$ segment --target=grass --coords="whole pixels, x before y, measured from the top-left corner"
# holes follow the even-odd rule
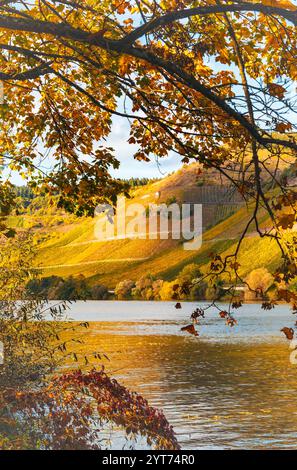
[[[95,223],[94,219],[86,218],[78,220],[68,226],[66,231],[58,231],[54,228],[49,229],[50,236],[48,240],[40,243],[36,264],[43,269],[42,276],[56,275],[64,277],[82,274],[87,277],[91,284],[102,283],[111,289],[121,280],[126,279],[137,280],[144,274],[148,273],[166,280],[172,280],[186,264],[196,262],[204,271],[210,259],[209,255],[211,251],[225,255],[234,252],[237,243],[251,215],[253,207],[241,207],[228,217],[224,207],[217,206],[213,213],[219,213],[226,218],[222,222],[215,224],[216,216],[204,234],[202,247],[197,251],[184,251],[182,242],[175,240],[144,240],[130,239],[106,241],[95,241],[94,229]],[[195,166],[190,166],[158,182],[134,190],[131,199],[128,203],[141,203],[146,205],[150,202],[155,202],[155,192],[159,191],[161,196],[157,203],[164,202],[174,194],[179,201],[183,196],[185,187],[187,191],[197,186]],[[239,258],[240,272],[244,277],[251,270],[265,265],[269,270],[273,270],[279,262],[280,258],[277,246],[267,239],[260,239],[255,233],[255,226],[251,224],[248,231],[248,237],[243,242]],[[259,214],[260,227],[265,228],[268,224],[266,213],[262,210]]]

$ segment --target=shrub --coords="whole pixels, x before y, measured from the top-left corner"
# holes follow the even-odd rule
[[[157,449],[180,449],[173,431],[162,411],[150,406],[144,398],[128,390],[106,374],[102,365],[99,370],[93,369],[86,373],[79,369],[61,374],[66,365],[69,354],[79,364],[80,354],[73,351],[69,352],[69,343],[74,347],[82,342],[80,328],[88,328],[87,322],[77,323],[65,322],[64,312],[68,306],[63,302],[51,307],[31,297],[26,286],[32,273],[32,238],[18,238],[0,247],[0,337],[4,344],[4,363],[0,369],[0,450],[24,450],[28,449],[57,450],[100,449],[102,441],[102,431],[107,423],[113,423],[125,433],[126,437],[134,439],[138,435],[146,437],[147,443]],[[85,366],[91,361],[101,361],[100,353],[92,352],[88,355],[81,356]],[[59,366],[63,366],[59,375],[53,379],[53,373]],[[86,280],[80,276],[78,281],[83,287]],[[72,286],[74,279],[69,277],[67,285]]]
[[[104,300],[108,299],[108,289],[103,285],[96,285],[91,288],[91,296],[93,300]]]
[[[195,279],[199,279],[202,275],[198,265],[194,263],[192,263],[187,265],[179,272],[178,279],[182,282],[191,282]]]
[[[163,281],[159,279],[155,279],[152,275],[149,274],[141,277],[135,284],[135,286],[132,290],[132,295],[134,298],[146,300],[160,300],[160,292],[163,285]]]
[[[248,286],[253,292],[247,291],[245,295],[246,298],[264,298],[267,290],[272,286],[274,279],[270,272],[265,268],[259,268],[250,272],[246,279]]]
[[[204,281],[202,281],[192,286],[194,287],[192,287],[190,290],[190,300],[202,300],[206,299],[206,291],[208,286],[206,282]]]
[[[115,290],[115,296],[119,299],[127,299],[131,297],[132,289],[135,287],[135,283],[133,281],[129,280],[122,280],[124,281],[119,282],[116,287]]]
[[[218,300],[222,298],[225,294],[225,290],[223,288],[224,284],[224,280],[219,279],[214,283],[209,283],[207,286],[205,293],[205,299],[210,300]]]
[[[165,301],[166,300],[173,300],[176,293],[174,289],[175,284],[176,286],[176,281],[173,281],[169,282],[165,281],[162,286],[161,290],[160,291],[160,299]]]

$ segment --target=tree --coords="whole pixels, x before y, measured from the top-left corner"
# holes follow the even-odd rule
[[[75,325],[72,336],[65,342],[62,335],[69,329],[69,325],[61,320],[65,319],[65,312],[67,312],[67,303],[59,302],[50,306],[39,293],[32,295],[27,288],[28,281],[33,282],[36,274],[32,268],[36,252],[36,247],[30,234],[23,232],[9,240],[0,244],[0,338],[4,345],[4,362],[0,370],[0,393],[3,388],[28,387],[30,383],[40,383],[43,379],[54,371],[66,357],[72,359],[72,352],[68,354],[67,347],[88,324]]]
[[[160,293],[162,289],[163,284],[163,280],[159,279],[155,279],[155,277],[150,274],[146,274],[136,281],[135,285],[132,290],[131,293],[132,296],[137,299],[150,300],[160,300]]]
[[[206,282],[199,282],[190,289],[190,299],[193,300],[203,300],[206,298],[207,284]]]
[[[198,265],[194,263],[190,263],[190,264],[185,265],[183,269],[181,271],[178,276],[178,279],[182,281],[183,282],[191,282],[196,279],[200,278],[202,275]]]
[[[165,281],[162,286],[160,292],[160,299],[163,300],[171,300],[175,298],[175,290],[174,288],[176,284],[176,281],[173,281],[169,282]]]
[[[273,283],[274,279],[270,272],[265,268],[259,268],[250,272],[246,279],[247,286],[250,290],[254,291],[256,297],[263,298],[266,292],[271,286]]]
[[[115,296],[119,299],[126,299],[131,297],[132,290],[135,286],[135,284],[133,281],[126,279],[127,280],[120,281],[117,285],[115,289]]]
[[[288,0],[265,0],[261,2],[163,0],[159,2],[147,0],[117,0],[97,2],[90,0],[41,0],[37,2],[4,0],[0,3],[1,53],[1,78],[4,82],[5,103],[2,107],[0,148],[2,157],[12,168],[35,176],[41,147],[45,148],[45,154],[53,163],[51,172],[41,176],[45,190],[52,192],[60,190],[59,204],[79,214],[92,211],[95,205],[102,200],[114,201],[117,192],[126,188],[111,177],[109,169],[118,165],[111,149],[101,144],[109,136],[113,116],[128,118],[130,125],[130,143],[138,146],[133,158],[146,161],[154,156],[161,158],[175,151],[184,161],[195,160],[207,167],[217,169],[224,179],[245,198],[251,209],[251,216],[233,253],[219,262],[212,263],[220,272],[233,269],[239,281],[236,259],[244,236],[252,227],[262,237],[267,237],[278,243],[284,262],[275,276],[288,284],[296,277],[296,255],[294,243],[282,232],[293,227],[296,217],[296,192],[279,175],[278,169],[285,162],[291,162],[296,175],[296,103],[294,90],[296,77],[296,35],[297,13],[295,5]],[[270,220],[269,230],[261,228],[260,221],[264,210]]]
[[[23,233],[0,245],[0,339],[4,345],[4,361],[0,368],[0,449],[12,450],[27,449],[100,449],[102,442],[102,427],[108,423],[113,423],[122,429],[127,439],[139,435],[145,437],[148,444],[159,449],[178,449],[179,445],[172,429],[162,411],[150,406],[144,398],[130,391],[106,374],[101,360],[103,352],[91,351],[86,355],[81,354],[74,346],[82,343],[82,330],[89,327],[87,322],[67,322],[64,314],[67,309],[67,303],[48,304],[31,297],[26,286],[32,275],[32,261],[34,257],[34,247],[30,235]],[[69,359],[74,360],[78,366],[76,370],[69,370]],[[44,283],[47,287],[55,278],[51,277]],[[67,366],[66,374],[61,371]],[[84,365],[84,373],[79,369]],[[59,374],[53,378],[54,371]]]
[[[94,300],[107,300],[109,295],[108,290],[105,286],[100,284],[95,284],[91,289],[91,298]]]

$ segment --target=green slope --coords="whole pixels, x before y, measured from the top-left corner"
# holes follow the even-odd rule
[[[228,216],[230,210],[223,205],[212,207],[206,214],[208,218],[207,223],[209,229],[204,232],[202,247],[197,251],[185,251],[182,242],[175,240],[154,240],[132,239],[101,241],[96,240],[94,234],[95,219],[81,219],[67,224],[67,229],[60,227],[51,227],[47,232],[48,238],[40,243],[36,265],[41,268],[43,276],[56,275],[64,277],[82,274],[88,278],[91,283],[105,283],[111,290],[120,280],[127,279],[136,280],[146,273],[150,273],[158,277],[168,280],[174,279],[179,271],[188,263],[196,262],[205,270],[211,251],[225,254],[233,252],[249,217],[250,209],[244,206],[237,206],[235,213]],[[209,185],[215,191],[219,185],[214,174],[207,174],[197,178],[197,165],[191,165],[160,181],[134,190],[130,203],[141,203],[147,205],[151,202],[156,202],[156,192],[160,193],[158,203],[167,202],[174,197],[179,203],[183,200],[185,192],[194,194],[197,186],[201,186],[201,178],[203,178],[202,185]],[[252,269],[262,266],[272,270],[276,267],[279,261],[279,255],[277,247],[271,241],[261,239],[254,233],[255,228],[251,225],[247,238],[243,242],[239,261],[241,265],[241,272],[244,277]],[[218,207],[219,213],[224,214],[225,220],[217,223]],[[261,223],[264,228],[266,221],[263,214]]]

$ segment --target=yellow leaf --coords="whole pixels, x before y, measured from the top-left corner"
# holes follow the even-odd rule
[[[262,3],[265,5],[275,7],[283,8],[288,9],[293,11],[297,9],[296,5],[295,5],[291,2],[288,0],[264,0]],[[256,3],[258,3],[258,1],[253,2]]]

